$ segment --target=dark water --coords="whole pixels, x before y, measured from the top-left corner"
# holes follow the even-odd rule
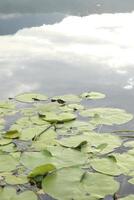
[[[0,0],[0,98],[3,99],[10,97],[22,92],[37,91],[52,96],[56,94],[74,93],[78,94],[85,91],[98,91],[103,92],[107,95],[107,99],[98,101],[97,105],[112,106],[126,109],[134,114],[134,55],[134,27],[133,23],[134,19],[134,0],[75,0],[54,0],[40,0],[36,1],[30,0],[24,1],[12,0],[12,4],[7,0]],[[134,129],[133,122],[122,128],[127,128]],[[131,186],[127,186],[124,193],[132,190]]]

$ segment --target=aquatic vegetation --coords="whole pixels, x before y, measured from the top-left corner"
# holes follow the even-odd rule
[[[101,107],[91,108],[92,102],[105,98],[105,94],[97,92],[87,92],[77,95],[69,94],[58,96],[48,98],[45,94],[27,93],[17,95],[16,97],[7,101],[0,102],[0,190],[0,198],[3,200],[11,199],[16,200],[38,200],[46,194],[57,200],[98,200],[103,199],[107,196],[111,196],[115,200],[114,196],[120,191],[120,183],[118,180],[119,175],[129,176],[128,183],[134,186],[134,140],[129,141],[121,137],[122,131],[116,131],[104,133],[100,131],[102,126],[109,126],[125,124],[133,119],[133,115],[120,108]],[[132,200],[134,195],[130,194],[119,198],[121,200]],[[123,147],[126,151],[116,151]],[[9,118],[12,118],[12,122],[9,123]]]

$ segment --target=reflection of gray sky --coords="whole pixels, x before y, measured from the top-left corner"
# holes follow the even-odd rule
[[[128,12],[133,10],[134,8],[134,1],[132,0],[72,0],[25,0],[21,1],[17,0],[10,0],[12,1],[6,0],[0,0],[0,12],[3,13],[28,13],[49,12],[47,13],[54,12],[61,12],[67,14],[82,14],[84,15],[96,12]]]
[[[87,15],[95,13],[109,13],[126,12],[130,12],[134,10],[134,1],[132,0],[72,0],[25,0],[21,1],[15,0],[8,1],[10,0],[0,0],[0,35],[9,34],[14,34],[18,30],[24,27],[40,26],[43,24],[50,24],[55,23],[61,20],[67,15],[76,15],[80,16]]]
[[[59,13],[53,13],[49,14],[16,14],[0,15],[0,35],[14,34],[16,32],[20,29],[24,28],[25,27],[40,26],[44,24],[52,24],[61,21],[64,17],[64,15]]]
[[[4,97],[13,96],[17,93],[31,91],[41,91],[47,94],[51,95],[69,92],[74,92],[79,93],[84,91],[95,90],[104,92],[114,97],[114,99],[110,100],[107,104],[123,106],[121,105],[131,105],[131,98],[126,99],[128,95],[133,97],[134,77],[134,59],[133,55],[134,49],[134,41],[133,37],[134,33],[134,28],[131,22],[134,20],[134,13],[126,13],[124,14],[114,14],[92,15],[85,17],[71,17],[71,16],[56,24],[50,25],[44,25],[40,27],[27,28],[19,31],[14,35],[4,36],[0,36],[0,94]]]

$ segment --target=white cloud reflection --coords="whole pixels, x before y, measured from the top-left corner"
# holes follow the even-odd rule
[[[127,70],[134,67],[134,27],[133,23],[134,19],[134,12],[132,13],[92,15],[84,17],[73,17],[75,16],[68,17],[59,23],[52,25],[44,25],[40,27],[36,27],[25,29],[18,31],[15,35],[5,36],[0,36],[0,77],[3,74],[9,76],[13,76],[13,74],[16,70],[21,69],[21,70],[26,69],[25,65],[27,65],[32,61],[33,62],[37,60],[58,61],[63,63],[63,68],[65,63],[66,64],[74,65],[78,62],[81,67],[87,67],[92,64],[98,65],[99,70],[105,66],[110,69],[120,74],[126,74]]]

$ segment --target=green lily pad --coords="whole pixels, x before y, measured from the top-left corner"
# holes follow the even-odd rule
[[[21,155],[20,163],[22,164],[27,168],[31,170],[32,170],[37,167],[42,165],[50,163],[51,156],[49,155],[45,155],[45,153],[41,152],[23,152],[22,157]]]
[[[48,97],[44,95],[36,93],[23,93],[25,94],[21,94],[15,97],[16,100],[22,102],[28,103],[32,103],[36,101],[42,101],[43,99],[43,101],[48,99]]]
[[[22,130],[21,133],[20,139],[23,140],[29,140],[33,139],[33,138],[38,136],[41,132],[45,131],[48,127],[48,125],[44,125],[46,126],[35,126],[28,128]]]
[[[79,146],[83,145],[87,143],[86,139],[85,141],[83,137],[82,139],[81,135],[80,138],[78,135],[77,137],[73,136],[68,138],[64,138],[60,140],[59,139],[59,144],[66,147],[74,148],[81,147]]]
[[[117,161],[118,165],[119,166],[120,166],[122,173],[126,175],[129,175],[130,172],[133,171],[134,162],[133,155],[130,155],[127,153],[120,154],[116,153],[112,155],[116,156],[115,157]]]
[[[112,157],[108,157],[106,158],[98,158],[94,159],[91,161],[91,165],[95,171],[96,170],[98,172],[100,172],[104,174],[116,176],[121,174],[122,172],[121,168],[119,167],[117,162],[114,160],[110,158]]]
[[[85,165],[87,163],[88,157],[87,155],[82,152],[78,151],[74,149],[65,148],[60,146],[50,146],[52,147],[47,147],[47,150],[51,153],[52,157],[51,159],[51,163],[56,166],[56,168],[68,167],[73,166]]]
[[[2,146],[0,146],[0,150],[3,152],[11,153],[12,152],[16,152],[17,151],[16,146],[15,144],[11,143],[7,144]]]
[[[134,185],[134,178],[132,178],[128,180],[128,182]]]
[[[8,139],[2,138],[0,140],[0,146],[6,145],[11,143],[12,141],[12,139]]]
[[[79,96],[72,94],[68,94],[66,95],[60,96],[56,96],[51,99],[57,101],[59,100],[62,100],[64,102],[80,102],[81,100]]]
[[[18,166],[18,161],[16,159],[9,155],[0,155],[0,172],[8,172],[16,169],[17,164]]]
[[[36,111],[37,109],[38,113],[41,113],[42,115],[47,112],[52,112],[56,111],[60,108],[60,104],[56,102],[49,102],[51,103],[39,104],[35,105],[36,107]]]
[[[125,110],[114,108],[95,108],[86,110],[80,112],[81,115],[85,117],[91,117],[91,119],[90,123],[98,125],[99,124],[109,125],[118,124],[122,124],[126,123],[131,120],[133,119],[133,115],[129,113],[126,113]]]
[[[133,147],[134,149],[134,141],[128,141],[123,144],[125,147]]]
[[[87,141],[87,144],[86,145],[82,147],[82,151],[85,152],[89,153],[93,152],[97,152],[103,154],[105,154],[111,152],[116,148],[120,146],[122,143],[121,139],[117,136],[116,136],[106,133],[99,134],[94,132],[85,132],[82,136],[81,134],[82,139]],[[75,136],[77,140],[77,137],[81,137],[79,136]],[[99,148],[101,147],[102,144],[103,146],[103,148]]]
[[[44,150],[45,148],[49,146],[53,146],[57,144],[57,139],[56,141],[57,135],[57,134],[53,129],[49,129],[46,131],[41,135],[40,136],[37,141],[33,141],[32,144],[32,146],[35,150],[40,151]]]
[[[47,151],[39,152],[24,152],[21,157],[21,163],[26,167],[29,169],[33,169],[36,167],[47,164],[51,164],[55,166],[55,167],[59,169],[60,168],[73,166],[80,165],[84,165],[87,161],[88,158],[86,154],[83,153],[76,150],[65,148],[58,146],[53,146],[51,147],[47,147]]]
[[[20,133],[16,130],[10,130],[6,132],[4,136],[6,138],[11,139],[15,139],[20,137]]]
[[[28,180],[26,176],[22,176],[22,175],[17,176],[10,174],[6,174],[4,175],[6,183],[12,185],[17,185],[24,184],[28,183]]]
[[[15,109],[16,106],[14,102],[6,101],[0,101],[0,109],[4,109],[11,110]]]
[[[86,92],[82,94],[81,95],[82,98],[91,99],[100,99],[105,98],[106,95],[102,93],[96,92]]]
[[[45,121],[53,123],[58,122],[68,122],[76,119],[76,115],[75,115],[71,113],[62,113],[58,114],[54,113],[47,112],[49,113],[44,113],[46,114],[42,116],[43,120],[45,120]]]
[[[53,173],[44,178],[42,185],[45,192],[54,198],[60,200],[68,200],[72,199],[83,200],[95,199],[97,200],[101,198],[103,198],[107,195],[111,195],[115,193],[118,189],[119,185],[112,177],[100,174],[94,173],[85,173],[82,169],[78,168],[66,168],[68,169],[63,169]]]
[[[0,198],[3,200],[37,200],[37,196],[33,193],[35,192],[30,191],[26,191],[20,194],[17,194],[15,189],[10,187],[4,187],[6,188],[2,188],[0,191]]]
[[[30,108],[24,108],[20,110],[21,114],[23,114],[25,116],[32,116],[36,114],[37,114],[36,108],[32,108],[34,107]]]
[[[41,175],[45,175],[46,173],[54,171],[56,168],[54,165],[50,164],[44,164],[46,165],[42,165],[37,167],[32,170],[28,176],[29,177],[31,178],[34,177]]]
[[[120,200],[133,200],[134,199],[134,195],[129,195],[126,197],[118,199]]]

